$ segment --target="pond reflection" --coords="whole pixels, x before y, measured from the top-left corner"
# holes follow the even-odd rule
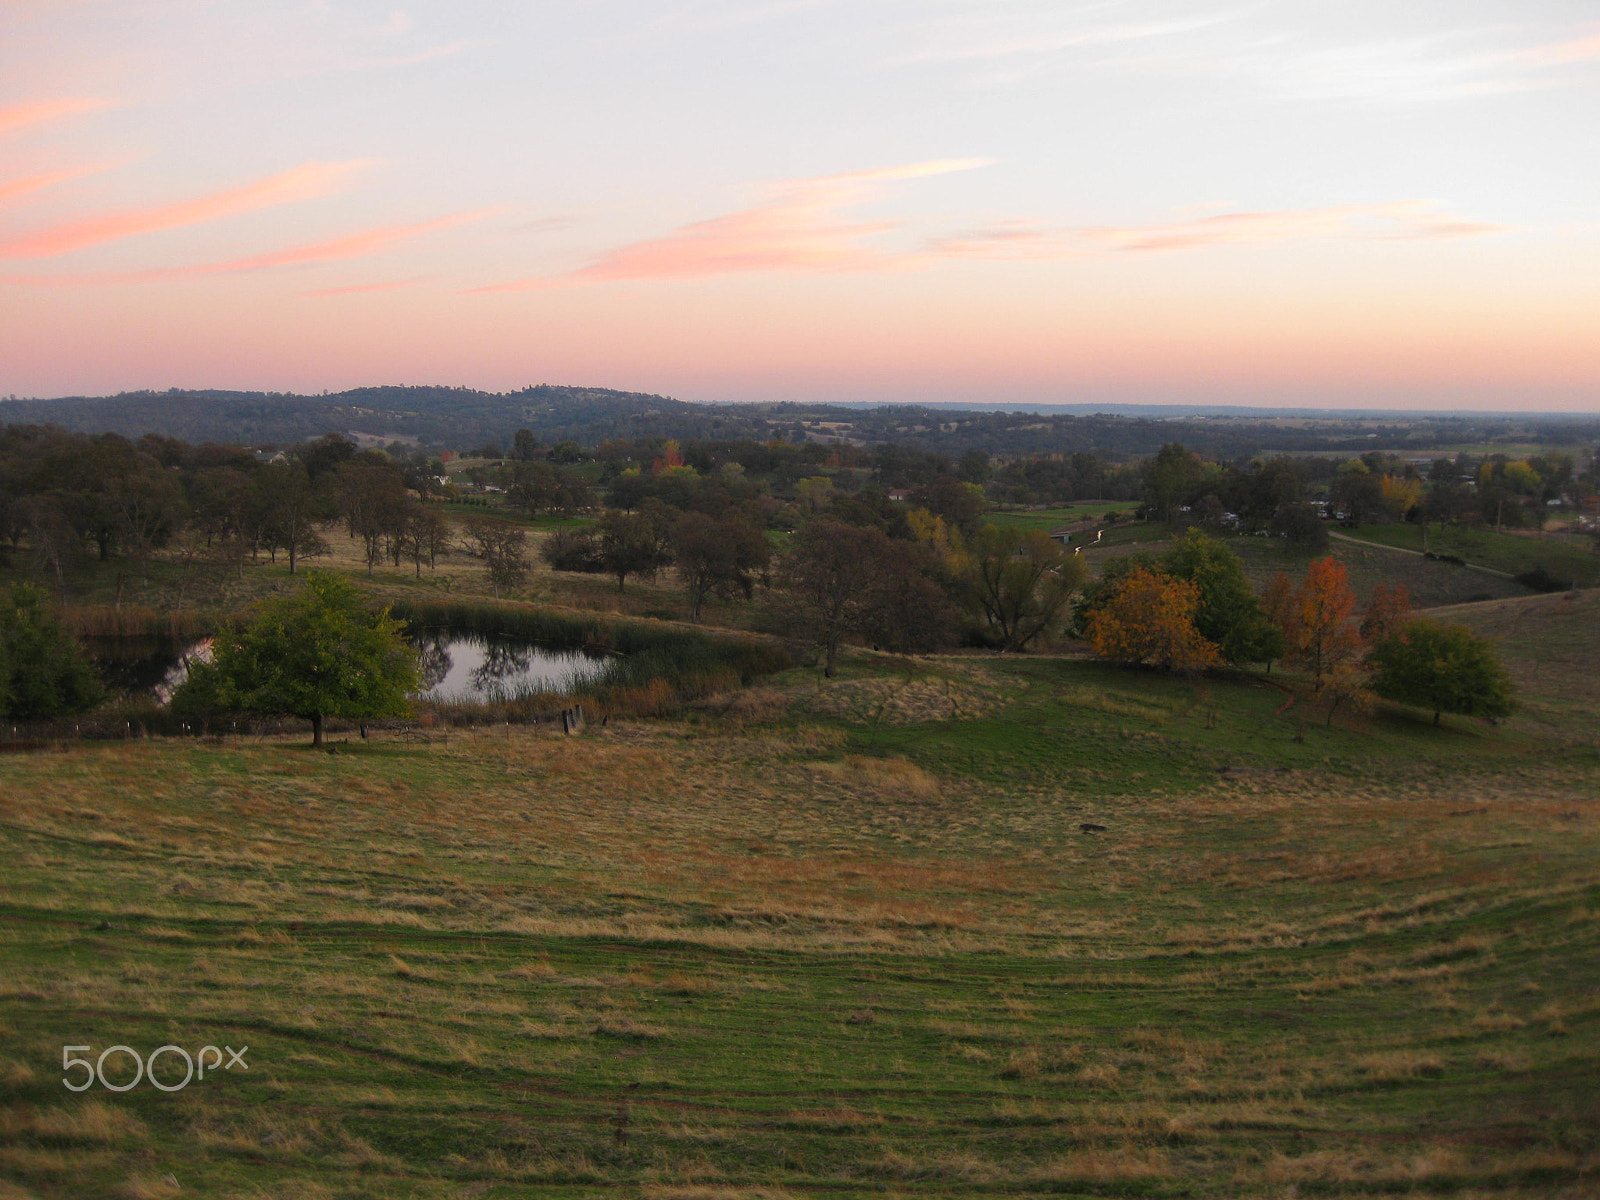
[[[209,659],[211,639],[176,641],[169,639],[135,638],[89,640],[88,649],[97,673],[109,692],[114,695],[153,696],[161,705],[169,702],[173,693],[186,679],[190,661]]]
[[[557,650],[522,641],[473,635],[438,634],[427,634],[416,643],[423,672],[422,699],[453,702],[498,701],[539,692],[566,692],[597,680],[611,668],[612,659],[575,650]]]
[[[437,632],[414,639],[421,675],[420,699],[455,702],[502,701],[541,692],[561,693],[595,681],[611,669],[614,659],[577,650],[558,650],[519,640]],[[112,693],[152,697],[164,705],[186,679],[190,661],[209,658],[210,641],[168,641],[105,638],[91,650],[100,677]]]

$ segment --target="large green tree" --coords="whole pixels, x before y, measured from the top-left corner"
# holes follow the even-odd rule
[[[351,582],[327,572],[309,572],[299,593],[266,602],[248,622],[215,638],[211,662],[196,664],[173,702],[178,711],[240,711],[290,715],[311,721],[314,746],[322,745],[325,718],[373,718],[405,715],[410,709],[409,695],[420,683],[416,654],[401,636],[401,624],[383,610],[371,610]]]
[[[1189,502],[1205,478],[1205,467],[1200,457],[1176,442],[1163,445],[1159,452],[1142,464],[1143,499],[1147,512],[1151,517],[1171,523],[1175,520],[1182,505]]]
[[[79,644],[62,625],[44,590],[31,584],[17,584],[0,601],[0,715],[23,719],[48,718],[89,708],[100,699],[104,691]]]
[[[965,583],[968,596],[995,638],[1005,650],[1019,651],[1057,625],[1087,571],[1081,556],[1069,553],[1042,531],[984,525],[969,543]]]
[[[1517,707],[1511,680],[1495,656],[1491,644],[1464,627],[1416,617],[1374,646],[1366,662],[1372,671],[1372,690],[1387,699],[1433,711],[1436,726],[1444,712],[1483,718],[1508,717]]]
[[[1199,598],[1192,618],[1200,635],[1216,645],[1226,661],[1236,664],[1271,661],[1281,657],[1285,649],[1285,637],[1265,614],[1246,577],[1240,557],[1221,542],[1191,528],[1160,561],[1167,574],[1197,585]]]
[[[598,558],[605,570],[617,577],[619,592],[624,589],[625,579],[629,574],[653,576],[656,571],[671,562],[666,522],[655,512],[628,513],[612,510],[603,514],[598,523]]]

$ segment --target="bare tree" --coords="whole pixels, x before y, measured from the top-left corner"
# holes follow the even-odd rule
[[[810,638],[823,652],[825,677],[834,677],[838,647],[847,636],[861,632],[867,625],[879,566],[888,551],[889,538],[878,529],[820,520],[808,524],[795,538],[791,552],[784,557],[777,572],[778,586],[784,590],[787,602],[782,607],[788,627]]]
[[[419,578],[422,562],[425,557],[430,570],[435,570],[437,555],[447,547],[449,534],[449,525],[443,516],[435,510],[424,505],[418,505],[411,509],[405,531],[406,546],[412,556]]]
[[[318,531],[318,527],[331,516],[332,510],[327,499],[314,488],[305,465],[296,459],[267,464],[257,475],[260,520],[257,536],[258,541],[267,546],[275,558],[276,549],[283,548],[288,552],[290,575],[295,574],[300,560],[326,554],[329,547]]]
[[[334,486],[341,512],[352,536],[362,540],[369,576],[398,529],[404,525],[409,498],[402,473],[395,465],[378,456],[362,454],[337,467]]]
[[[465,521],[464,528],[467,551],[485,561],[495,598],[499,597],[502,588],[514,587],[525,580],[528,570],[526,553],[527,539],[526,533],[506,522],[474,514]]]

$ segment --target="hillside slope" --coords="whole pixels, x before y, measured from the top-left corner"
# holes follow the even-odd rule
[[[1595,711],[1600,710],[1600,682],[1596,676],[1596,655],[1600,648],[1600,590],[1581,590],[1430,609],[1428,617],[1463,625],[1495,641],[1501,658],[1521,692],[1527,718],[1554,725],[1569,725],[1575,721],[1592,723]]]

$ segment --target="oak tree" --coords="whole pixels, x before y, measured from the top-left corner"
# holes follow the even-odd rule
[[[690,603],[690,620],[697,623],[704,602],[710,595],[751,597],[756,581],[770,561],[771,550],[761,529],[736,515],[725,518],[715,518],[700,512],[689,511],[681,514],[672,525],[669,536],[674,562]]]
[[[1387,699],[1433,711],[1435,726],[1444,712],[1491,719],[1508,716],[1516,710],[1515,688],[1488,641],[1461,626],[1441,623],[1425,618],[1413,618],[1375,645],[1369,657],[1374,692]]]
[[[494,594],[497,600],[502,589],[514,587],[525,581],[528,570],[526,554],[527,533],[508,522],[474,514],[465,520],[464,529],[468,552],[484,560]]]
[[[1236,664],[1272,661],[1282,655],[1285,641],[1281,632],[1266,615],[1251,588],[1239,556],[1215,539],[1192,529],[1160,561],[1168,575],[1194,583],[1199,591],[1194,620],[1200,635],[1217,646],[1226,661]]]
[[[324,718],[373,718],[405,715],[419,680],[416,654],[401,636],[401,623],[388,615],[388,609],[370,610],[352,583],[340,576],[313,570],[297,594],[267,601],[247,623],[224,631],[213,640],[211,662],[192,664],[188,679],[172,700],[177,712],[241,711],[294,716],[311,721],[314,747],[323,743]]]

